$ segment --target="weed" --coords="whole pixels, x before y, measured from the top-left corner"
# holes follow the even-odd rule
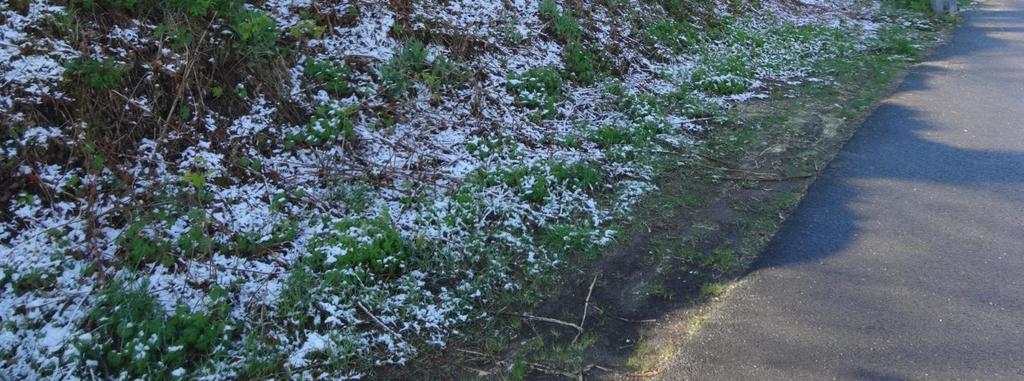
[[[650,45],[655,46],[661,46],[670,49],[676,53],[683,52],[698,42],[700,34],[698,30],[690,23],[669,19],[667,20],[656,20],[645,23],[644,28],[644,41]]]
[[[78,337],[75,342],[84,364],[92,372],[108,376],[124,376],[156,380],[172,379],[171,372],[195,371],[215,352],[230,331],[223,290],[217,289],[211,292],[213,303],[206,312],[195,312],[183,305],[177,307],[174,314],[168,317],[164,313],[163,308],[147,290],[146,284],[131,287],[120,281],[116,281],[100,294],[96,303],[87,315],[84,323],[86,331],[91,333]]]
[[[918,54],[918,49],[913,42],[905,33],[891,29],[887,29],[879,33],[876,45],[879,50],[887,54],[897,55],[909,58],[916,58]]]
[[[165,24],[160,24],[154,31],[154,35],[157,39],[166,40],[170,43],[170,48],[179,52],[192,43],[192,36],[187,28],[169,26]]]
[[[551,29],[558,37],[564,41],[574,42],[579,40],[582,34],[582,29],[577,19],[570,10],[554,18],[551,22]]]
[[[696,83],[697,88],[704,92],[717,95],[732,95],[744,93],[748,90],[749,84],[747,79],[731,75],[715,76],[702,76]]]
[[[20,295],[28,292],[39,291],[51,288],[55,285],[57,280],[55,275],[48,272],[47,269],[34,269],[20,276],[14,283],[14,292]],[[10,275],[4,275],[5,280],[10,277]]]
[[[238,368],[236,377],[241,380],[260,380],[289,379],[286,366],[287,355],[275,347],[264,342],[254,335],[250,335],[245,338],[243,351],[242,351],[244,359]]]
[[[517,26],[517,19],[510,17],[505,24],[499,27],[498,31],[506,42],[512,45],[518,45],[524,42],[526,38]]]
[[[674,293],[666,288],[664,284],[660,281],[656,280],[644,287],[643,291],[646,295],[668,300],[674,299]]]
[[[557,116],[558,111],[555,105],[562,99],[563,83],[562,76],[552,67],[545,66],[530,69],[520,74],[512,76],[506,83],[506,87],[515,94],[517,106],[533,109],[543,119],[551,119]]]
[[[550,165],[550,171],[553,178],[558,182],[576,189],[591,190],[596,189],[598,185],[602,183],[603,179],[598,167],[592,163],[580,161],[571,164],[567,164],[562,162],[556,162]]]
[[[96,7],[97,5],[101,5],[113,8],[118,8],[128,10],[134,9],[136,4],[136,0],[72,0],[71,4],[85,8],[89,8],[90,9]]]
[[[626,89],[623,83],[619,82],[614,82],[605,86],[605,90],[608,94],[618,98],[622,98],[626,96]]]
[[[379,68],[379,76],[383,85],[384,93],[387,97],[394,100],[402,97],[409,91],[414,81],[422,81],[436,93],[445,88],[456,86],[465,82],[468,78],[468,73],[452,61],[445,57],[439,57],[429,61],[425,46],[420,42],[415,40],[406,43],[399,52],[393,56],[389,62]]]
[[[295,25],[290,28],[289,32],[294,39],[299,40],[304,36],[309,36],[313,38],[318,39],[322,37],[326,31],[326,27],[317,24],[316,21],[308,19],[302,19]]]
[[[467,81],[468,77],[468,73],[451,60],[445,57],[438,57],[433,61],[430,69],[421,73],[420,78],[427,86],[431,88],[436,96],[442,89],[455,87]]]
[[[738,254],[732,246],[728,244],[724,244],[716,247],[712,250],[712,255],[703,259],[703,265],[710,267],[722,273],[727,273],[737,268],[739,261]]]
[[[289,133],[286,138],[286,146],[290,148],[300,144],[304,144],[312,146],[319,146],[334,143],[341,139],[347,142],[355,141],[356,135],[351,118],[357,109],[358,105],[341,106],[335,103],[327,103],[320,106],[315,115],[311,117],[305,128]]]
[[[391,99],[397,99],[403,96],[408,91],[412,84],[412,80],[404,70],[399,65],[392,64],[393,60],[380,68],[379,73],[380,79],[384,87],[384,92],[387,97]]]
[[[485,136],[473,141],[467,142],[465,146],[468,153],[482,159],[486,159],[490,157],[512,158],[518,156],[518,144],[512,136],[506,135],[497,135]]]
[[[605,126],[607,127],[602,127],[596,130],[592,139],[600,147],[605,148],[609,148],[616,145],[627,144],[631,141],[631,137],[629,131],[623,128],[612,126]]]
[[[278,31],[277,26],[273,19],[260,10],[245,10],[237,11],[231,19],[231,29],[237,39],[236,47],[245,58],[257,62],[265,60],[276,54],[277,50]]]
[[[344,97],[351,95],[356,91],[351,82],[351,71],[343,62],[339,64],[328,62],[310,60],[305,65],[303,71],[304,75],[322,84],[324,90],[333,95]]]
[[[554,0],[543,0],[540,5],[538,11],[540,18],[548,23],[548,26],[553,34],[564,42],[575,42],[579,40],[582,35],[582,29],[577,19],[570,9],[560,13],[557,5]]]
[[[582,334],[576,342],[568,342],[568,340],[558,340],[559,337],[557,333],[551,333],[551,339],[547,342],[540,336],[535,337],[524,344],[524,351],[527,355],[526,357],[534,362],[541,362],[557,369],[581,369],[583,365],[583,352],[594,343],[596,339],[591,335]]]
[[[538,11],[539,15],[542,20],[552,20],[560,14],[557,3],[553,0],[542,0],[539,6]]]
[[[151,237],[144,233],[144,229],[148,229],[147,221],[136,221],[128,226],[118,238],[119,245],[125,253],[127,262],[129,268],[136,268],[143,263],[160,263],[166,267],[170,267],[173,263],[174,259],[170,254],[172,251],[172,245],[168,242],[159,238]]]
[[[555,224],[544,228],[539,237],[539,241],[547,247],[558,250],[565,253],[576,254],[584,254],[591,255],[596,254],[597,245],[594,242],[594,229],[587,226],[566,224]]]
[[[725,293],[727,286],[721,283],[709,282],[701,286],[700,292],[700,296],[705,299],[718,297]]]
[[[268,252],[276,246],[284,244],[293,241],[297,236],[297,224],[293,221],[287,221],[273,227],[268,235],[260,232],[240,232],[233,237],[229,245],[222,245],[227,247],[219,250],[223,252],[232,252],[237,255],[248,256],[257,256]]]
[[[93,89],[112,89],[120,83],[124,69],[115,65],[112,59],[101,61],[88,58],[76,58],[66,63],[66,74],[75,80],[84,83]]]
[[[369,187],[365,185],[357,183],[353,184],[347,183],[343,183],[335,187],[332,193],[332,199],[343,202],[349,210],[355,213],[360,214],[364,213],[370,207],[373,200],[371,195],[373,190]]]
[[[569,44],[564,48],[563,55],[563,62],[566,71],[567,77],[574,81],[585,85],[594,83],[603,75],[606,69],[606,60],[598,50],[586,48],[580,43],[573,42]]]
[[[243,5],[243,0],[163,0],[163,3],[170,9],[186,13],[192,16],[203,16],[208,17],[215,14],[223,16],[233,15],[241,10]],[[135,1],[133,0],[120,0],[123,1]]]
[[[386,216],[371,220],[361,219],[348,219],[330,224],[329,230],[312,240],[309,245],[310,254],[303,259],[303,263],[313,270],[332,268],[336,269],[355,268],[372,272],[378,275],[397,275],[404,272],[407,263],[411,260],[414,253],[413,247],[402,238]]]

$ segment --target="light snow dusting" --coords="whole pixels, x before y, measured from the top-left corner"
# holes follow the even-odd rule
[[[559,10],[574,9],[592,62],[571,61],[572,48],[532,0],[358,1],[269,0],[246,5],[245,19],[204,18],[195,35],[185,35],[185,24],[159,23],[101,0],[88,12],[80,2],[0,2],[0,124],[5,125],[0,157],[4,175],[0,238],[0,379],[135,379],[139,374],[115,372],[110,352],[176,379],[243,379],[246,366],[268,362],[294,379],[362,378],[375,367],[408,363],[423,348],[444,348],[465,323],[488,318],[485,307],[523,287],[523,279],[558,267],[567,251],[598,250],[613,239],[610,223],[627,219],[632,208],[654,190],[659,153],[696,147],[721,108],[766,95],[774,85],[800,82],[816,75],[813,63],[864,48],[880,27],[877,3],[848,0],[763,1],[764,6],[735,16],[719,39],[694,41],[701,49],[678,49],[648,38],[649,29],[593,1],[559,2]],[[246,38],[260,33],[261,19],[276,25],[276,56],[261,59]],[[175,336],[197,321],[217,329],[190,339]],[[645,17],[665,17],[660,5],[629,1]],[[229,46],[247,55],[200,55]],[[601,74],[586,80],[578,67],[588,65]],[[70,74],[69,62],[96,64]],[[724,1],[717,12],[731,12]]]

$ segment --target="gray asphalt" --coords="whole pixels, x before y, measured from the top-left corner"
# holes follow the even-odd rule
[[[817,380],[838,379],[905,380],[1024,380],[1024,1],[990,0],[969,13],[950,41],[912,71],[894,95],[884,101],[820,177],[764,255],[765,260],[731,292],[686,346],[682,347],[663,374],[668,379],[717,380]]]

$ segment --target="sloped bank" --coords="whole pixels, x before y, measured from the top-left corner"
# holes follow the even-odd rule
[[[678,162],[695,163],[726,121],[728,107],[784,83],[813,79],[818,63],[873,49],[913,50],[902,29],[916,18],[883,15],[875,3],[707,2],[385,2],[99,1],[63,3],[38,0],[2,5],[2,122],[9,125],[3,143],[4,203],[0,247],[3,371],[21,378],[354,378],[455,352],[466,333],[488,335],[479,325],[500,324],[519,307],[540,301],[570,268],[614,240],[615,228]],[[594,339],[582,335],[567,347],[574,352]],[[711,265],[728,268],[728,254]]]

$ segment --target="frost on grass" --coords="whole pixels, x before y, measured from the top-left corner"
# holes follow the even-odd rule
[[[660,5],[638,1],[616,10],[601,2],[463,1],[391,2],[277,1],[71,2],[71,6],[33,0],[0,5],[0,123],[8,124],[0,149],[4,177],[0,236],[0,369],[15,378],[152,378],[245,379],[261,377],[356,378],[380,366],[405,364],[423,349],[444,347],[466,324],[489,316],[485,311],[576,255],[595,253],[615,236],[610,224],[623,218],[654,186],[664,153],[690,150],[723,107],[762,95],[769,86],[817,77],[816,63],[868,48],[881,24],[878,5],[847,1],[816,2],[764,1],[761,7],[718,4],[716,23],[674,19]],[[634,9],[642,22],[629,22],[622,9]]]

